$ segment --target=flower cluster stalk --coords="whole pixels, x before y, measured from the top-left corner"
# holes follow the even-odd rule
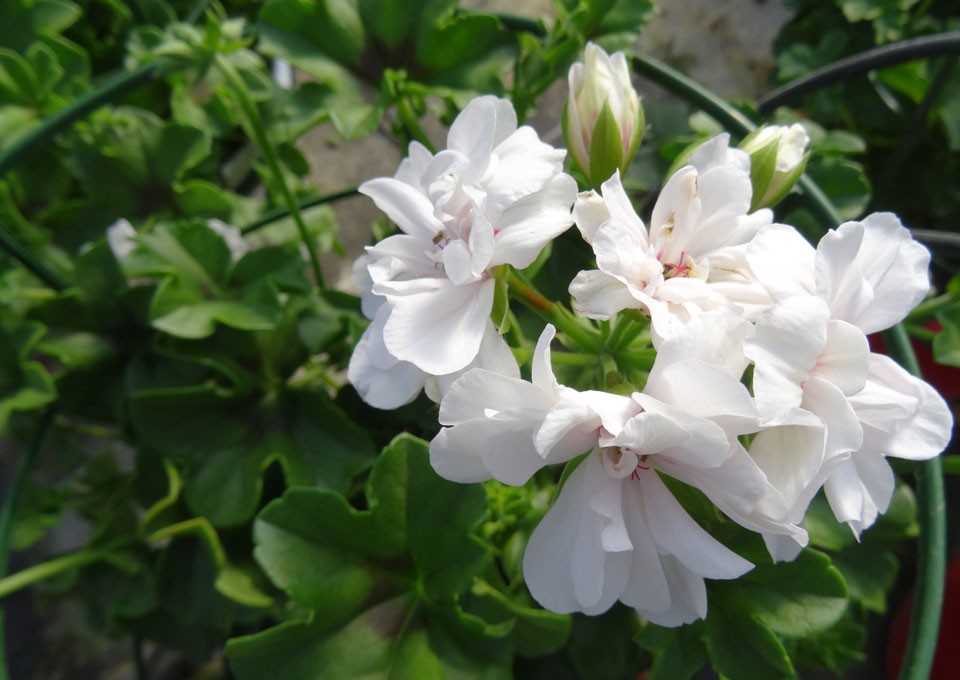
[[[280,189],[283,198],[297,227],[301,240],[306,248],[317,285],[320,289],[324,288],[323,274],[316,247],[309,233],[301,213],[299,204],[288,186],[281,169],[276,154],[264,128],[255,104],[246,85],[234,67],[224,55],[217,53],[215,60],[218,68],[230,85],[238,99],[251,132],[260,149],[273,177],[276,187]]]

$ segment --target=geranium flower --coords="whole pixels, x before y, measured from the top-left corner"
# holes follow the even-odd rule
[[[654,207],[648,229],[633,209],[617,174],[602,185],[602,199],[592,192],[580,193],[574,211],[576,223],[596,254],[599,270],[580,272],[569,286],[577,313],[593,319],[607,319],[622,309],[640,309],[649,312],[655,336],[666,337],[690,317],[704,310],[735,304],[751,317],[771,303],[768,296],[752,275],[745,259],[746,245],[762,227],[771,224],[772,212],[763,209],[750,214],[751,186],[747,154],[728,147],[728,135],[722,135],[700,146],[689,159],[691,163],[674,173],[666,183]]]
[[[431,463],[441,476],[465,483],[494,478],[509,484],[521,484],[545,464],[563,462],[589,451],[565,484],[555,504],[531,536],[524,559],[524,576],[532,595],[546,608],[560,612],[600,613],[619,600],[637,609],[646,619],[671,627],[703,617],[707,611],[704,578],[731,579],[753,566],[711,537],[680,505],[659,475],[663,473],[700,489],[728,515],[750,529],[782,534],[804,534],[781,520],[786,507],[737,439],[738,434],[757,431],[760,416],[738,376],[747,362],[738,350],[746,330],[738,316],[720,312],[700,317],[686,333],[665,343],[644,390],[628,396],[595,391],[580,392],[558,384],[550,368],[549,343],[555,331],[548,325],[537,344],[531,383],[481,370],[470,370],[455,382],[441,404],[440,421],[446,426],[430,445]]]
[[[403,231],[369,248],[355,277],[364,293],[366,315],[375,321],[360,352],[351,362],[351,380],[356,385],[376,385],[377,390],[409,392],[411,369],[385,368],[384,352],[398,362],[410,364],[424,374],[434,376],[450,375],[467,367],[479,354],[493,303],[494,289],[493,269],[506,263],[521,268],[531,264],[545,244],[572,224],[570,210],[576,194],[576,182],[561,171],[565,153],[540,141],[532,127],[517,127],[516,115],[509,101],[487,96],[474,99],[455,120],[448,133],[448,148],[434,155],[415,141],[393,178],[376,178],[361,185],[360,192],[369,196]],[[378,398],[365,388],[360,395],[384,403],[404,403],[398,394]],[[372,297],[384,305],[380,319],[374,319]],[[396,384],[393,376],[404,375]]]
[[[838,521],[847,522],[857,535],[887,509],[894,487],[894,477],[884,456],[923,460],[939,454],[950,440],[953,418],[943,399],[927,383],[910,375],[889,358],[871,353],[865,335],[897,324],[928,292],[929,251],[914,240],[893,213],[874,213],[860,222],[847,222],[823,237],[815,250],[794,229],[777,224],[764,230],[748,248],[750,266],[778,304],[760,315],[754,336],[745,342],[745,353],[755,363],[754,392],[762,411],[800,407],[818,416],[826,424],[826,441],[800,437],[790,428],[774,428],[758,434],[750,449],[770,478],[794,485],[796,501],[804,507],[822,483]]]

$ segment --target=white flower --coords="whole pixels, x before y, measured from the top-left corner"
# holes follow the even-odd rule
[[[748,262],[778,304],[760,315],[754,336],[745,342],[745,353],[755,363],[754,390],[760,408],[768,412],[799,407],[818,416],[826,426],[826,439],[819,440],[788,426],[758,433],[750,452],[786,495],[803,508],[822,483],[838,521],[847,522],[857,535],[886,509],[893,491],[893,477],[884,455],[921,460],[938,455],[949,441],[953,419],[945,403],[932,388],[883,356],[870,353],[865,334],[885,329],[901,320],[927,294],[929,252],[914,240],[893,214],[879,212],[859,222],[847,222],[821,239],[816,251],[794,230],[777,224],[764,230],[748,248]]]
[[[617,170],[624,171],[633,157],[642,135],[644,121],[639,97],[631,84],[630,71],[624,54],[620,51],[610,55],[591,41],[585,48],[585,62],[573,63],[568,74],[569,93],[563,116],[564,136],[575,162],[593,186],[598,186]]]
[[[352,373],[359,381],[378,382],[378,389],[394,390],[390,375],[371,376],[370,371],[386,370],[384,352],[398,362],[410,363],[423,374],[434,376],[450,375],[467,367],[479,354],[493,303],[494,285],[492,269],[505,263],[521,268],[531,264],[545,244],[571,225],[570,209],[577,191],[574,179],[562,173],[563,152],[543,143],[530,126],[517,127],[515,114],[509,101],[488,97],[475,98],[455,120],[448,133],[448,147],[434,156],[415,141],[394,177],[369,180],[359,188],[404,231],[370,247],[353,272],[364,294],[364,310],[369,318],[382,314],[368,333],[379,333],[377,360],[352,359]],[[405,377],[396,389],[401,392],[410,385],[409,370],[403,369]],[[401,397],[393,395],[379,400],[393,404]],[[386,309],[377,313],[378,302]]]
[[[649,312],[655,336],[666,337],[692,316],[704,310],[734,304],[753,317],[771,301],[750,271],[745,257],[747,244],[763,226],[770,224],[773,215],[765,209],[748,215],[751,197],[750,175],[735,163],[714,161],[725,157],[726,139],[721,136],[698,149],[703,170],[689,164],[670,177],[655,205],[649,230],[635,213],[617,174],[602,186],[602,203],[594,192],[581,193],[574,208],[575,219],[585,239],[593,246],[599,270],[580,272],[569,287],[577,312],[590,318],[607,319],[620,310],[632,308]]]
[[[781,520],[786,511],[778,495],[737,440],[739,434],[756,431],[760,417],[739,376],[746,362],[738,347],[749,326],[736,315],[723,311],[702,315],[691,323],[690,332],[665,343],[643,392],[625,396],[593,391],[579,392],[558,384],[549,366],[549,343],[555,331],[548,325],[537,344],[531,383],[481,370],[471,370],[456,381],[441,403],[440,421],[446,426],[430,445],[431,461],[438,474],[455,481],[474,482],[493,477],[508,484],[521,484],[545,464],[563,462],[590,451],[565,484],[557,500],[531,537],[524,559],[524,576],[533,597],[551,611],[600,613],[619,600],[637,609],[646,619],[671,627],[703,617],[707,611],[704,578],[733,579],[750,569],[752,565],[716,541],[691,518],[659,477],[659,471],[700,489],[728,515],[750,529],[788,535],[804,533]]]

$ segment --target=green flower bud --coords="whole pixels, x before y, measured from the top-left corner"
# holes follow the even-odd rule
[[[626,58],[622,52],[609,55],[595,43],[587,43],[584,62],[573,63],[568,74],[569,92],[562,119],[564,135],[573,163],[596,189],[617,170],[624,171],[634,156],[643,131],[644,119],[639,97],[632,85]]]
[[[775,205],[796,184],[804,170],[807,157],[806,147],[810,139],[802,125],[796,123],[788,127],[773,125],[761,127],[746,137],[740,145],[741,149],[749,154],[751,161],[751,179],[753,186],[753,196],[751,211]]]

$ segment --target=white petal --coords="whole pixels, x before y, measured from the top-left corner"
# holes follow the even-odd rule
[[[864,230],[862,223],[848,222],[824,235],[818,244],[815,262],[815,271],[817,294],[829,303],[831,318],[844,320],[854,323],[873,300],[873,289],[864,278],[856,256],[863,240]]]
[[[662,342],[657,349],[657,357],[647,382],[648,386],[657,382],[659,373],[666,367],[685,359],[696,359],[720,369],[739,380],[749,361],[743,354],[743,341],[753,330],[753,325],[743,319],[741,314],[733,308],[722,307],[696,315],[685,324],[681,331],[673,336],[670,340]],[[647,389],[647,393],[654,394]]]
[[[872,302],[854,322],[867,334],[888,328],[900,321],[918,304],[923,300],[929,289],[928,271],[930,262],[930,254],[926,247],[915,241],[893,213],[874,213],[862,220],[865,228],[864,236],[857,260],[863,275],[875,293]]]
[[[626,422],[622,430],[610,444],[618,446],[626,446],[642,454],[665,456],[684,464],[697,467],[717,467],[730,455],[730,446],[726,433],[713,422],[693,416],[638,392],[633,397],[645,410]]]
[[[660,552],[675,556],[679,562],[700,577],[717,579],[730,579],[738,577],[752,568],[752,564],[721,544],[698,525],[672,495],[654,471],[650,470],[639,474],[635,482],[641,486],[642,503],[649,527]]]
[[[417,141],[411,141],[408,147],[408,156],[402,160],[393,178],[415,187],[419,187],[421,178],[426,171],[433,158],[433,154],[421,143]]]
[[[423,387],[426,374],[412,364],[398,360],[390,355],[383,344],[382,334],[383,330],[382,320],[385,314],[378,314],[379,322],[375,320],[365,331],[358,342],[351,357],[348,368],[348,380],[355,388],[365,402],[377,408],[388,410],[398,408],[414,399]]]
[[[622,495],[623,507],[623,515],[633,548],[630,578],[620,598],[626,604],[644,612],[664,612],[670,607],[671,595],[666,577],[661,566],[660,556],[648,525],[648,519],[644,514],[642,502],[639,497],[640,487],[636,484],[627,484]]]
[[[669,178],[655,204],[650,221],[649,239],[658,249],[658,254],[664,262],[678,262],[686,240],[696,229],[700,219],[701,208],[698,196],[698,173],[692,166],[685,166]]]
[[[826,458],[836,455],[859,450],[863,442],[863,431],[858,418],[850,403],[840,390],[833,383],[812,376],[805,384],[801,406],[821,418],[827,426],[827,438],[825,453]]]
[[[486,171],[494,145],[495,132],[497,125],[497,113],[496,98],[492,96],[476,97],[464,108],[451,125],[447,139],[447,147],[465,155],[470,160],[470,169],[465,173],[467,181],[479,181]]]
[[[926,460],[945,450],[952,436],[953,416],[946,402],[928,383],[911,375],[887,356],[871,354],[869,376],[864,390],[849,400],[863,424],[865,432],[864,447],[886,455],[915,460]]]
[[[630,552],[605,553],[601,545],[601,535],[605,520],[589,509],[590,499],[599,488],[612,481],[604,473],[598,457],[589,455],[567,480],[557,500],[534,531],[526,548],[523,567],[525,581],[534,599],[547,609],[560,613],[579,611],[602,612],[616,601],[628,581],[631,559]]]
[[[554,338],[556,333],[555,327],[551,324],[546,324],[537,342],[532,360],[531,375],[532,384],[536,386],[546,394],[556,397],[561,386],[556,379],[552,368],[550,344]]]
[[[759,316],[754,335],[744,341],[744,354],[755,363],[754,380],[754,394],[762,411],[771,412],[798,406],[802,398],[802,385],[807,379],[825,345],[827,333],[828,311],[825,304],[818,298],[809,295],[789,299],[765,311]]]
[[[468,371],[474,368],[484,369],[503,376],[520,379],[520,372],[516,360],[506,342],[489,320],[488,321],[478,354],[464,369],[447,375],[437,376],[432,380],[428,380],[425,387],[428,396],[435,401],[439,402],[458,378]],[[432,389],[435,385],[436,393]]]
[[[573,219],[586,242],[591,243],[597,228],[610,217],[604,198],[592,189],[578,194],[573,209]]]
[[[564,174],[557,174],[540,190],[526,196],[506,207],[496,223],[495,249],[489,265],[494,266],[507,263],[521,269],[531,265],[546,243],[565,231],[573,222],[571,210],[578,188],[572,177]]]
[[[505,411],[516,408],[549,409],[554,401],[531,383],[516,378],[500,375],[484,369],[476,368],[465,373],[453,383],[440,405],[439,422],[443,425],[454,425],[475,419],[487,418],[493,412]]]
[[[643,304],[631,293],[623,282],[599,270],[580,271],[570,284],[569,293],[574,299],[574,308],[577,314],[588,318],[604,320],[611,318],[616,313],[625,309],[643,308]]]
[[[645,231],[642,226],[638,227],[625,221],[613,217],[601,226],[594,235],[592,246],[596,256],[599,269],[641,290],[651,292],[653,286],[663,280],[663,266],[656,256],[650,252]]]
[[[633,232],[643,237],[644,248],[646,244],[647,229],[637,214],[622,184],[618,169],[612,176],[601,185],[603,199],[610,218],[622,223]]]
[[[762,229],[747,247],[747,260],[751,270],[767,290],[775,301],[782,301],[792,297],[815,293],[814,264],[815,250],[797,230],[787,225],[773,224]]]
[[[729,147],[729,133],[722,133],[699,145],[690,156],[688,163],[693,166],[700,172],[704,172],[714,167],[729,164],[745,172],[750,172],[750,159],[748,154],[740,149]]]
[[[476,443],[464,436],[471,433],[469,427],[459,426],[464,429],[450,428],[442,428],[430,443],[429,450],[430,463],[436,473],[445,479],[461,483],[476,483],[491,479],[492,475],[485,465],[482,457],[476,449]]]
[[[384,328],[384,339],[387,349],[398,359],[409,361],[425,372],[435,375],[451,374],[469,364],[477,355],[493,303],[494,285],[493,278],[477,283],[461,286],[451,284],[433,291],[391,298],[392,310]]]
[[[824,453],[826,437],[825,425],[812,423],[807,425],[783,425],[763,430],[756,435],[750,446],[750,454],[765,474],[766,478],[783,497],[788,508],[788,520],[800,521],[805,513],[807,506],[821,486],[829,471],[824,469]]]
[[[551,463],[564,462],[597,446],[597,431],[600,425],[600,418],[590,406],[588,399],[574,390],[565,389],[560,393],[560,398],[547,414],[535,435],[535,443],[540,455]]]
[[[759,426],[760,414],[746,387],[736,378],[695,358],[675,363],[655,372],[651,371],[644,393],[700,418],[706,418],[718,424],[729,434],[737,435],[755,432]],[[662,359],[658,353],[657,364]]]
[[[519,413],[507,414],[515,417],[473,419],[442,430],[431,443],[430,450],[431,463],[438,474],[453,481],[468,483],[493,477],[503,483],[518,486],[522,485],[545,464],[533,446],[533,432],[544,412],[533,409],[527,409]],[[483,477],[476,477],[481,466],[486,473]]]
[[[664,627],[677,627],[704,618],[707,612],[707,598],[704,580],[688,568],[677,557],[667,554],[661,556],[662,567],[667,579],[671,600],[669,609],[662,612],[640,611],[651,622]]]
[[[402,181],[391,178],[375,178],[360,185],[358,191],[372,198],[379,209],[383,211],[401,230],[410,235],[429,239],[442,229],[443,224],[433,215],[433,205],[426,195]]]
[[[854,325],[838,320],[831,320],[827,327],[826,343],[811,374],[829,381],[838,387],[847,396],[854,394],[862,389],[865,383],[869,364],[869,344],[863,332]]]

